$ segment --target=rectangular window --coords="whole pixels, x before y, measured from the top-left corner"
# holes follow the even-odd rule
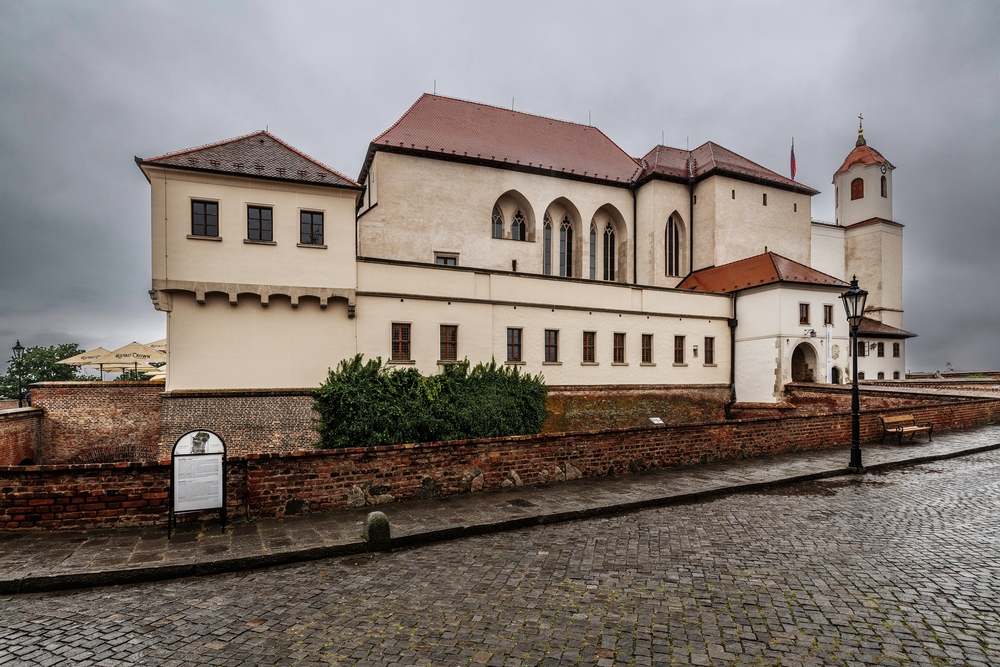
[[[765,192],[763,195],[763,206],[767,206],[768,205],[767,200],[767,195]]]
[[[893,374],[893,379],[896,380],[900,379],[900,372],[898,371],[894,371]]]
[[[626,333],[614,333],[613,357],[614,363],[625,363],[625,347]]]
[[[653,363],[653,334],[642,334],[642,363],[648,364]]]
[[[435,253],[435,262],[437,265],[448,266],[458,266],[458,255],[451,253]]]
[[[507,328],[507,361],[512,362],[522,362],[522,329],[518,328]]]
[[[859,371],[858,374],[858,379],[860,380],[864,380],[865,378],[865,372],[863,371]]]
[[[808,325],[810,322],[810,304],[806,303],[799,303],[799,321],[800,325]]]
[[[824,313],[824,325],[833,325],[833,305],[823,305]]]
[[[892,357],[896,358],[900,357],[900,343],[894,342],[892,345]]]
[[[877,373],[877,379],[879,380],[883,380],[885,379],[884,372],[881,372],[881,371]]]
[[[715,364],[714,351],[714,337],[705,337],[704,342],[704,363],[707,365],[711,365]]]
[[[596,355],[596,332],[585,332],[583,334],[583,362],[588,363],[594,363]]]
[[[794,203],[793,206],[793,212],[797,212],[797,203]]]
[[[866,344],[865,341],[857,341],[857,356],[862,357],[867,356]]]
[[[410,361],[410,344],[411,340],[410,333],[410,324],[406,323],[392,323],[392,348],[391,359],[395,361]]]
[[[545,362],[558,362],[558,330],[545,330],[544,335],[545,344],[544,357]]]
[[[192,200],[192,227],[191,236],[198,236],[219,237],[218,216],[218,202],[200,201]]]
[[[248,206],[247,239],[261,241],[273,241],[272,215],[272,209],[269,207]]]
[[[302,211],[300,214],[300,244],[305,245],[324,245],[324,214],[321,212],[314,212]]]
[[[674,364],[683,364],[685,359],[685,336],[674,336]]]
[[[884,343],[882,342],[878,342],[877,345],[877,356],[880,357],[884,357],[885,355]]]
[[[458,325],[440,325],[440,360],[445,361],[453,361],[457,360],[457,335]]]

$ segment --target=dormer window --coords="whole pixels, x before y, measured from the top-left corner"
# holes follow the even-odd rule
[[[864,181],[860,178],[855,178],[851,183],[851,201],[864,198]]]

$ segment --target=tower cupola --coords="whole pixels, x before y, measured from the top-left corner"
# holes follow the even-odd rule
[[[859,114],[859,129],[855,147],[849,154],[832,179],[835,189],[835,219],[838,225],[847,226],[860,222],[877,218],[892,220],[892,172],[895,168],[881,153],[868,145],[863,133],[863,117]]]

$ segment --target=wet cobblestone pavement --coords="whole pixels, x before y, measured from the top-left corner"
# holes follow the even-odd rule
[[[0,665],[549,665],[1000,665],[1000,450],[877,474],[826,479],[709,501],[481,536],[371,556],[353,556],[265,570],[69,592],[0,596]]]

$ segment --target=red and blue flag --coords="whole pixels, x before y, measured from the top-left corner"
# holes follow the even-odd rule
[[[791,147],[790,160],[790,167],[791,179],[795,181],[796,173],[796,160],[794,152],[794,138],[793,138]]]

